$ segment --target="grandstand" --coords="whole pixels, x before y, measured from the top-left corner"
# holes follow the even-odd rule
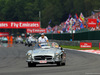
[[[56,26],[54,26],[53,28],[50,28],[50,25],[49,28],[48,27],[46,28],[48,33],[71,33],[71,31],[75,31],[76,34],[77,32],[97,31],[100,30],[100,12],[92,14],[92,15],[86,18],[84,18],[83,14],[82,14],[84,20],[82,22],[80,22],[81,13],[80,16],[78,17],[78,19],[76,19],[75,17],[74,18],[68,18],[65,22],[62,22],[60,25],[56,25]],[[95,28],[94,27],[88,27],[88,19],[97,19],[97,24]],[[50,28],[50,29],[49,28]]]

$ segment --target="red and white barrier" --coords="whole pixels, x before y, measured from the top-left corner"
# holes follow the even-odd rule
[[[80,50],[78,51],[84,52],[97,54],[100,54],[100,50]]]

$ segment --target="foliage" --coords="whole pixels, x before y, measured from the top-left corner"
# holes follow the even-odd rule
[[[86,17],[92,14],[91,13],[94,9],[98,9],[100,8],[99,4],[100,6],[100,1],[98,0],[0,0],[0,20],[3,21],[37,21],[41,20],[42,24],[42,27],[47,27],[48,23],[49,23],[50,19],[52,20],[51,25],[52,26],[56,25],[57,23],[57,25],[64,21],[68,18],[69,14],[72,14],[74,16],[76,12],[79,15],[82,11],[85,16]],[[39,11],[41,11],[41,19],[39,19]]]

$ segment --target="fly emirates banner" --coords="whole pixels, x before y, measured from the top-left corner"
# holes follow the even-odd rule
[[[8,22],[10,21],[6,22],[2,22],[1,20],[0,24],[0,28],[5,29],[5,28],[8,29],[13,28],[17,29],[21,29],[34,28],[40,28],[40,22]]]

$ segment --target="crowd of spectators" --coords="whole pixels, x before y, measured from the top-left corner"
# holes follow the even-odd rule
[[[71,16],[66,20],[67,21],[60,23],[62,24],[56,25],[53,27],[52,28],[49,24],[47,28],[46,27],[47,33],[73,33],[71,32],[75,33],[79,31],[84,29],[90,31],[100,30],[100,13],[96,13],[94,14],[90,15],[92,16],[86,17],[88,18],[82,17],[85,19],[81,22],[79,21],[80,17],[80,15],[78,18],[78,15],[76,19],[75,15],[73,19]],[[97,19],[97,23],[96,28],[92,27],[88,27],[88,20],[89,18],[93,19]]]

